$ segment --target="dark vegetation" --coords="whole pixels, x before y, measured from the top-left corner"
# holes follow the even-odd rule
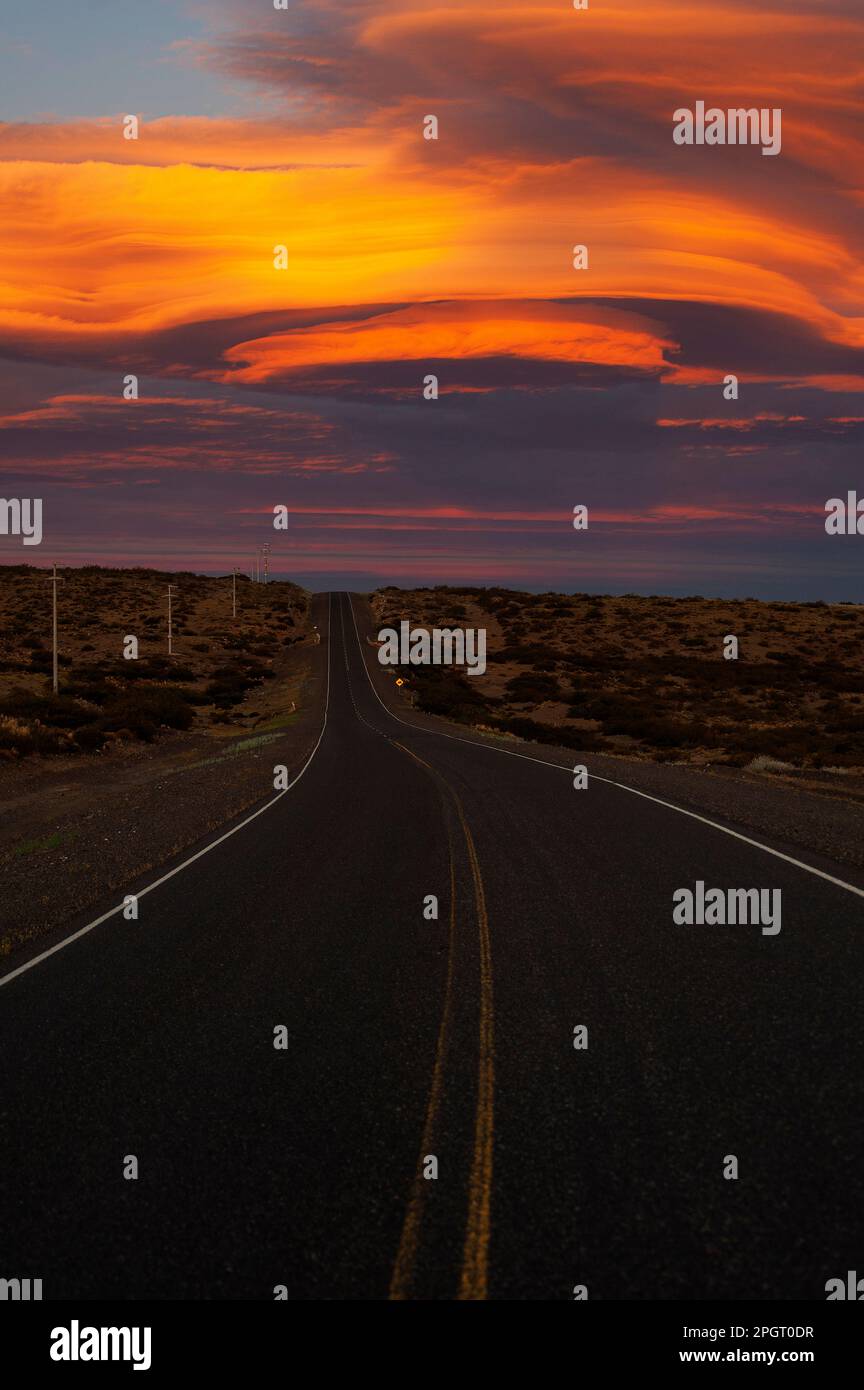
[[[118,739],[151,742],[166,731],[186,731],[199,724],[226,722],[251,690],[274,676],[274,661],[284,647],[302,639],[307,629],[307,596],[297,586],[278,582],[257,586],[238,576],[238,615],[231,616],[231,580],[139,570],[104,570],[94,567],[64,571],[59,607],[59,690],[55,696],[51,690],[50,600],[44,572],[20,566],[0,570],[0,757],[97,751]],[[174,601],[174,656],[166,655],[168,581],[179,588]],[[127,633],[139,638],[139,659],[124,659],[123,648]]]
[[[587,751],[605,749],[661,759],[680,757],[743,767],[759,756],[796,767],[864,768],[864,609],[860,605],[685,599],[522,594],[497,588],[437,589],[410,591],[384,590],[376,597],[383,627],[407,618],[416,625],[486,627],[487,673],[469,678],[450,668],[408,667],[401,672],[418,708],[453,719],[535,740]],[[723,659],[723,640],[731,632],[739,638],[739,660]]]

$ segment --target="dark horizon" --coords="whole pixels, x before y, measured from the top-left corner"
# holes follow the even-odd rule
[[[439,577],[395,578],[388,575],[336,570],[329,572],[290,570],[270,567],[270,580],[295,584],[311,593],[348,592],[368,594],[387,587],[405,590],[442,588],[456,590],[480,588],[503,589],[517,593],[539,594],[552,593],[568,596],[586,594],[598,597],[617,597],[634,596],[646,598],[702,599],[708,601],[783,603],[806,605],[816,603],[859,605],[864,601],[861,596],[850,598],[840,578],[833,584],[827,576],[823,591],[806,595],[767,592],[757,593],[743,579],[737,591],[698,592],[684,583],[660,590],[630,585],[595,587],[589,584],[561,586],[551,586],[529,581],[523,583],[505,582],[495,579],[479,580],[476,576],[444,580]],[[136,562],[125,564],[106,564],[84,559],[71,563],[57,559],[58,570],[92,568],[121,571],[141,569],[158,573],[187,574],[209,578],[231,578],[231,568],[194,568]],[[50,570],[53,560],[37,563],[29,560],[0,562],[0,569]],[[238,565],[238,574],[251,580],[250,568]]]

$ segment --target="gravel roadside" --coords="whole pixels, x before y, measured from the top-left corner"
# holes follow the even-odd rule
[[[29,758],[17,767],[4,768],[0,782],[0,956],[5,968],[67,933],[76,916],[113,893],[131,891],[128,886],[273,795],[273,765],[285,764],[292,777],[308,757],[320,733],[326,680],[326,646],[310,644],[293,648],[280,679],[285,707],[297,709],[278,720],[262,719],[260,733],[253,727],[234,737],[214,738],[204,734],[170,735],[155,745],[121,747],[107,756],[51,759]]]

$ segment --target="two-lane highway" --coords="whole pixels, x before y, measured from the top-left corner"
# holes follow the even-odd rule
[[[537,757],[514,757],[389,706],[391,682],[375,661],[363,602],[320,596],[322,737],[303,775],[275,802],[269,768],[260,814],[141,896],[137,923],[116,914],[0,986],[3,1274],[43,1278],[45,1298],[270,1298],[281,1284],[292,1298],[570,1298],[584,1284],[590,1298],[824,1298],[824,1283],[862,1261],[861,896],[781,854],[595,778],[578,791],[569,772]],[[700,880],[710,887],[781,889],[783,929],[673,924],[673,893]],[[438,898],[437,921],[423,914],[430,894]],[[588,1048],[573,1048],[578,1026],[587,1029]],[[138,1179],[124,1178],[130,1155],[138,1159]],[[740,1176],[723,1177],[734,1155]],[[283,1024],[288,1046],[273,1047]]]

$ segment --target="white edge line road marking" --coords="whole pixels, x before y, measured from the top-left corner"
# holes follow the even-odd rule
[[[144,887],[135,897],[140,898],[160,886],[242,829],[252,821],[272,807],[298,783],[313,760],[326,730],[329,707],[331,652],[331,598],[328,594],[328,624],[327,679],[324,718],[317,741],[307,760],[293,781],[269,801],[242,821],[168,872]],[[123,901],[51,947],[0,978],[0,987],[10,982],[89,932],[122,910],[124,905]]]
[[[864,889],[860,888],[738,832],[722,825],[706,817],[611,779],[589,772],[589,778],[618,788],[700,822],[797,867],[859,897],[864,897]],[[373,692],[384,710],[390,717],[420,733],[428,733],[453,740],[467,743],[476,748],[483,748],[570,773],[571,769],[561,764],[557,764],[522,753],[437,730],[424,728],[402,719],[385,705],[374,685],[365,659],[350,594],[348,597],[361,661]]]

